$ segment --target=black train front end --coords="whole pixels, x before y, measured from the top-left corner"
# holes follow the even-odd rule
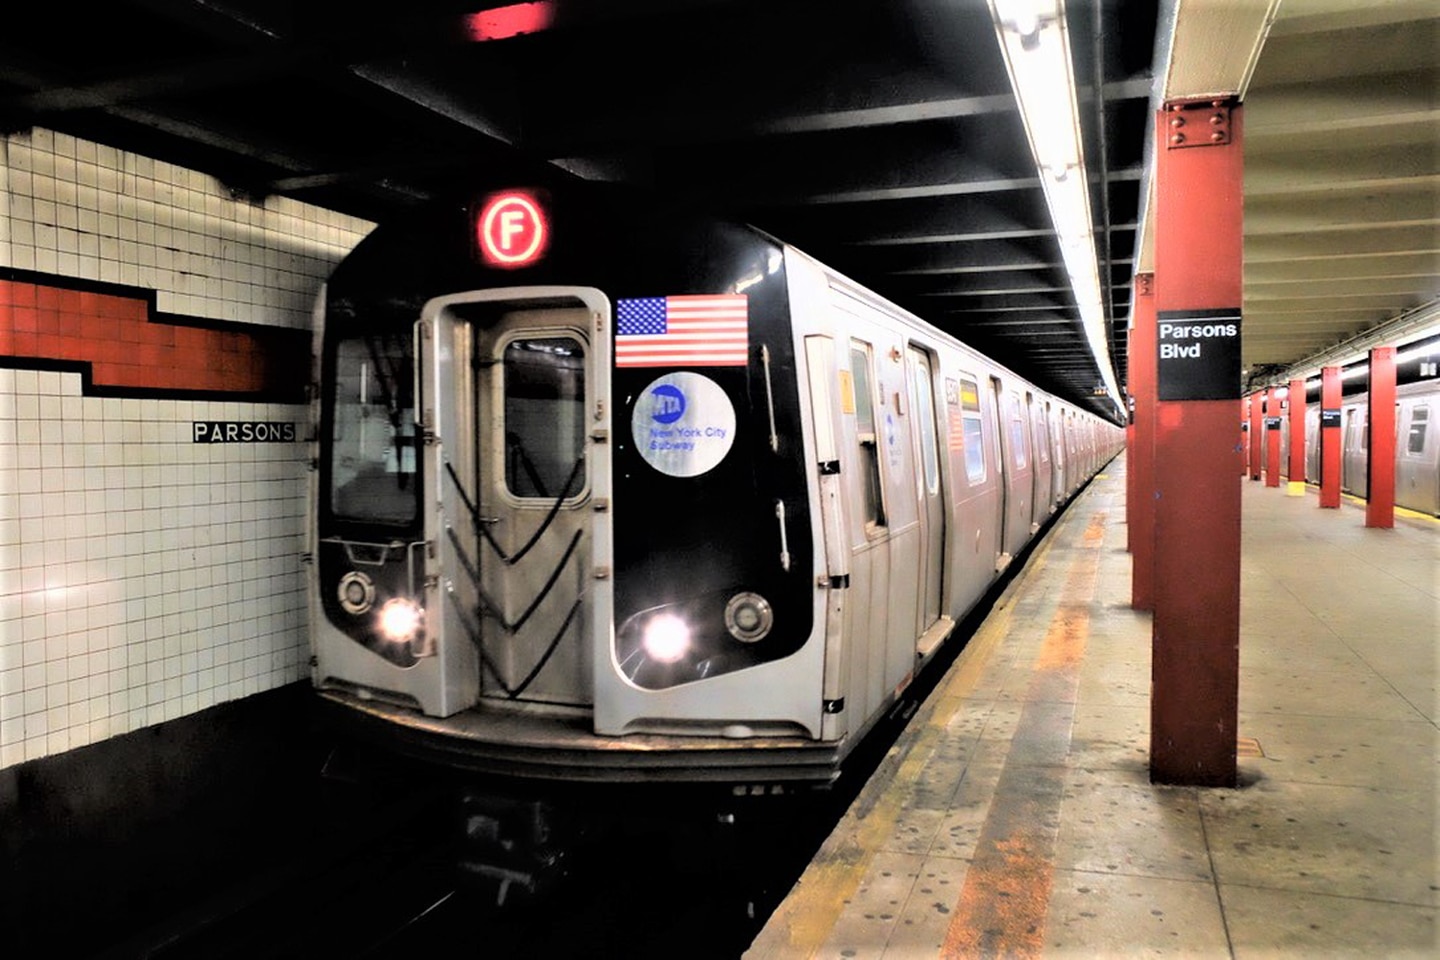
[[[656,205],[618,188],[569,181],[542,187],[480,191],[377,229],[334,272],[317,315],[316,437],[311,594],[315,686],[346,739],[465,784],[464,833],[488,852],[476,861],[485,876],[530,884],[551,860],[550,811],[703,810],[756,798],[772,810],[836,782],[842,763],[889,711],[1028,542],[1124,441],[1121,430],[1054,396],[821,264],[755,230]]]
[[[477,193],[379,228],[338,266],[327,287],[317,338],[317,463],[313,517],[312,629],[316,684],[341,727],[392,754],[505,784],[701,784],[736,792],[830,782],[837,773],[841,744],[821,741],[824,601],[816,587],[812,494],[807,487],[796,360],[782,247],[757,231],[648,205],[622,190],[568,183],[541,188]]]

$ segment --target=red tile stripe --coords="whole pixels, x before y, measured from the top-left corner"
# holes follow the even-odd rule
[[[308,376],[309,335],[303,331],[259,325],[219,324],[204,327],[205,320],[157,314],[150,298],[72,289],[43,283],[0,279],[0,367],[6,358],[79,366],[87,370],[86,393],[97,395],[193,394],[239,395],[282,402],[300,402]]]

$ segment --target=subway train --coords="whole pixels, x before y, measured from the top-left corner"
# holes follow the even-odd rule
[[[326,709],[358,740],[415,761],[471,775],[540,784],[687,784],[752,795],[833,782],[844,760],[1038,531],[1124,444],[1123,429],[1051,394],[790,246],[752,228],[642,201],[617,187],[568,183],[470,196],[379,227],[335,268],[316,305],[313,503],[309,565],[314,684]]]
[[[1395,505],[1422,513],[1440,516],[1440,379],[1413,361],[1401,369],[1396,394]],[[1368,497],[1369,425],[1368,390],[1343,395],[1341,406],[1341,490],[1363,499]],[[1306,481],[1320,483],[1320,408],[1317,383],[1305,411],[1305,447]],[[1282,464],[1289,464],[1289,421],[1282,421]],[[1434,354],[1440,354],[1440,343],[1435,344]]]

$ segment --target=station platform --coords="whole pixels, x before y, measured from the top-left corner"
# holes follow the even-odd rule
[[[1392,530],[1365,529],[1363,509],[1319,510],[1314,489],[1301,498],[1244,478],[1238,785],[1235,789],[1156,786],[1149,781],[1150,615],[1131,610],[1123,455],[1079,496],[1001,598],[746,953],[745,958],[1095,957],[1435,957],[1440,887],[1437,851],[1437,644],[1440,640],[1440,521],[1400,516]]]

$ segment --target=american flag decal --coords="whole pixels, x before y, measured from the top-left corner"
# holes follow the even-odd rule
[[[730,295],[696,295],[616,300],[616,367],[675,366],[745,366],[748,361],[748,297],[742,294]]]

